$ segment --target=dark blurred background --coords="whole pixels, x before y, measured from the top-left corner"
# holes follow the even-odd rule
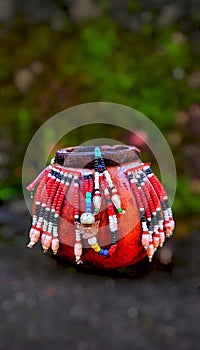
[[[65,348],[81,350],[98,349],[103,346],[107,349],[134,348],[139,349],[167,347],[175,348],[178,341],[179,349],[197,349],[200,340],[198,326],[200,306],[198,299],[200,284],[199,270],[200,264],[199,255],[200,241],[199,237],[200,149],[199,143],[200,129],[200,69],[199,65],[200,47],[200,5],[198,0],[152,0],[37,0],[33,1],[17,0],[0,0],[0,198],[0,248],[1,258],[0,267],[1,279],[0,294],[1,300],[0,349]],[[177,192],[173,207],[177,223],[176,235],[155,258],[151,267],[145,266],[141,277],[141,266],[103,275],[90,274],[60,265],[49,257],[42,257],[39,247],[27,252],[25,246],[31,220],[23,199],[21,185],[21,176],[23,157],[29,142],[36,131],[47,119],[64,109],[79,104],[96,101],[104,101],[124,104],[137,109],[148,116],[159,128],[169,143],[175,158],[177,169]],[[137,145],[148,159],[148,153],[140,136],[145,137],[141,130],[136,130],[134,134],[127,134],[116,128],[109,128],[106,137]],[[80,129],[68,135],[66,146],[77,145],[87,140],[88,136]],[[94,130],[91,138],[101,137],[102,129]],[[110,327],[106,328],[105,317]],[[106,290],[103,300],[101,293]]]

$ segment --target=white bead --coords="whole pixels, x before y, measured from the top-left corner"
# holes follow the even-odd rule
[[[93,237],[88,239],[88,243],[91,245],[93,245],[97,243],[97,241],[96,237]]]
[[[145,229],[147,228],[146,222],[142,222],[142,228]]]
[[[53,227],[53,234],[57,234],[57,227]]]
[[[91,213],[83,213],[81,216],[80,220],[82,224],[90,224],[90,225],[94,223],[95,222],[95,218],[93,214]]]
[[[158,225],[155,225],[154,228],[154,232],[157,232],[158,230]]]
[[[101,197],[99,196],[94,196],[93,199],[93,201],[95,208],[100,208],[101,206]]]
[[[116,208],[119,209],[121,207],[121,203],[120,196],[118,194],[114,194],[111,198],[112,201]]]

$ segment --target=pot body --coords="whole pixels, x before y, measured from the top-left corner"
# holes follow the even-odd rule
[[[109,269],[124,267],[133,264],[146,257],[147,254],[141,243],[142,232],[139,212],[136,201],[131,188],[129,180],[125,174],[125,170],[137,167],[142,164],[139,156],[139,152],[135,147],[121,146],[116,147],[103,146],[102,151],[107,167],[109,173],[121,199],[121,207],[126,212],[122,215],[117,215],[118,219],[118,239],[117,248],[114,254],[110,257],[106,257],[95,252],[90,246],[87,241],[82,238],[83,252],[81,258],[84,265],[90,265],[94,267]],[[81,172],[79,185],[80,216],[85,210],[84,185],[83,176],[84,172],[89,170],[94,173],[93,165],[94,147],[78,148],[70,148],[58,151],[55,160],[57,165],[62,166],[63,171],[68,170]],[[57,255],[71,262],[75,261],[74,253],[75,235],[74,212],[73,189],[73,182],[67,191],[63,204],[59,221],[59,237],[60,245]],[[107,204],[104,196],[102,194],[102,199],[101,210],[97,217],[99,221],[99,229],[97,235],[99,245],[104,248],[109,248],[111,241],[111,234],[109,227],[107,208]]]
[[[147,256],[151,262],[155,251],[164,244],[166,237],[171,237],[175,226],[172,210],[170,206],[168,197],[162,185],[150,168],[150,163],[143,164],[140,159],[140,151],[134,147],[126,146],[101,146],[101,148],[94,147],[76,147],[62,149],[56,152],[56,156],[48,167],[43,170],[27,188],[30,192],[38,185],[34,198],[32,226],[29,234],[30,240],[28,247],[32,248],[40,238],[44,253],[51,249],[53,253],[71,262],[82,263],[95,267],[109,269],[124,267],[135,263]]]

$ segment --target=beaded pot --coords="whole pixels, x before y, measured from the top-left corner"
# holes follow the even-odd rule
[[[26,188],[30,191],[35,190],[32,227],[30,231],[30,241],[27,247],[32,248],[40,238],[44,253],[50,250],[67,261],[81,263],[99,268],[117,268],[131,265],[148,256],[150,261],[158,247],[163,245],[166,237],[170,237],[174,228],[174,223],[171,210],[166,192],[157,178],[152,172],[149,163],[144,164],[140,159],[140,151],[135,147],[116,145],[118,146],[84,147],[75,147],[58,150],[50,165]]]

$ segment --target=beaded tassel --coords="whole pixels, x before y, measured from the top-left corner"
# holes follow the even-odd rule
[[[149,238],[149,242],[153,241],[154,251],[156,251],[160,243],[160,241],[158,229],[159,228],[157,214],[155,207],[151,198],[147,190],[145,180],[146,180],[144,174],[140,171],[142,170],[138,170],[137,173],[136,178],[138,181],[138,187],[140,190],[141,197],[143,202],[147,218],[147,220],[149,223],[149,229],[148,229],[150,237]],[[158,206],[157,210],[160,210],[159,204]],[[149,203],[148,201],[149,198]],[[150,229],[151,226],[151,231]],[[152,235],[153,232],[153,237]]]
[[[175,225],[173,218],[172,211],[169,202],[168,197],[163,187],[158,179],[152,171],[149,164],[145,164],[144,169],[145,172],[148,177],[158,196],[158,197],[160,200],[164,216],[164,227],[166,234],[167,237],[170,237],[172,235]]]
[[[29,235],[30,240],[27,246],[30,248],[31,248],[36,244],[40,237],[41,231],[38,227],[36,227],[39,217],[40,208],[41,200],[41,193],[42,189],[45,184],[45,180],[47,179],[43,179],[38,187],[38,188],[35,195],[35,207],[33,212],[32,225]]]
[[[95,157],[94,164],[95,172],[94,187],[94,191],[93,202],[95,210],[95,214],[98,214],[100,210],[101,204],[101,196],[99,186],[99,170],[101,167],[101,166],[99,167],[99,161],[98,159],[100,155],[99,149],[97,146],[95,149]]]
[[[82,263],[81,258],[82,252],[82,248],[81,235],[79,230],[77,224],[79,221],[79,184],[78,177],[76,174],[74,177],[74,214],[75,232],[75,238],[74,253],[76,259],[75,259],[77,264],[81,264]]]
[[[86,224],[86,225],[89,224],[92,226],[95,222],[94,215],[93,217],[92,210],[92,202],[91,197],[92,199],[93,183],[92,174],[90,173],[84,173],[84,184],[86,200],[86,213],[82,214],[81,219],[81,223]],[[101,249],[102,248],[98,245],[97,238],[92,234],[93,235],[88,237],[88,242],[92,248],[95,252],[99,252]]]
[[[63,173],[62,169],[60,172],[60,174],[57,180],[59,183],[54,199],[52,204],[50,216],[51,219],[53,224],[52,227],[52,236],[51,247],[54,255],[56,255],[59,247],[58,230],[58,219],[59,215],[56,211],[59,201],[60,196],[63,189],[64,185],[67,181],[68,175],[67,173]]]
[[[57,189],[58,189],[60,181],[60,170],[55,168],[51,170],[54,170],[52,178],[47,186],[47,190],[46,193],[47,197],[47,201],[44,201],[42,205],[44,209],[44,217],[42,230],[43,232],[41,238],[41,243],[43,248],[43,252],[46,253],[51,246],[52,243],[53,217],[54,214],[53,207],[51,207],[53,204]]]
[[[54,255],[56,254],[59,247],[58,230],[58,221],[61,209],[62,204],[67,190],[69,186],[72,179],[72,174],[66,173],[68,172],[63,173],[62,168],[58,166],[53,166],[47,176],[45,178],[43,173],[43,178],[40,183],[36,192],[35,199],[35,208],[33,216],[32,228],[30,232],[30,241],[28,245],[29,248],[32,248],[34,244],[38,241],[41,235],[41,243],[45,254],[51,246]],[[39,177],[41,180],[42,173],[28,186],[30,190],[32,190],[32,186],[37,184]],[[42,196],[42,189],[46,187],[44,194]]]
[[[161,205],[156,192],[155,191],[151,183],[146,176],[141,170],[140,175],[145,183],[144,190],[149,203],[152,214],[154,216],[156,223],[156,227],[158,227],[158,231],[155,232],[153,242],[154,240],[154,246],[157,250],[158,242],[158,237],[159,239],[159,245],[162,247],[165,241],[165,236],[163,228],[163,219],[161,214],[162,210]]]
[[[119,214],[124,214],[124,212],[121,207],[121,202],[119,194],[118,195],[117,190],[114,185],[110,175],[106,167],[104,159],[102,157],[101,152],[99,147],[96,147],[95,150],[95,159],[98,163],[98,170],[103,172],[104,176],[105,177],[109,187],[109,189],[112,193],[111,199]]]
[[[106,199],[107,205],[108,216],[109,222],[109,226],[112,236],[112,245],[109,250],[103,250],[102,248],[102,252],[100,254],[111,256],[115,251],[117,247],[118,231],[117,217],[115,213],[113,204],[111,200],[110,194],[108,188],[106,188],[106,184],[105,180],[104,175],[102,172],[100,175],[100,181],[101,187],[104,193]]]
[[[101,255],[108,257],[112,255],[115,252],[118,232],[117,229],[117,219],[112,202],[110,196],[109,191],[106,187],[104,181],[104,175],[101,171],[99,174],[99,168],[98,171],[99,175],[98,179],[104,192],[107,201],[108,207],[109,221],[109,225],[112,235],[112,244],[110,249],[104,249],[100,247],[97,240],[96,235],[98,228],[98,223],[100,222],[95,222],[94,214],[92,214],[92,202],[93,182],[93,178],[91,173],[84,173],[84,184],[86,203],[86,212],[82,214],[80,220],[81,224],[77,225],[79,229],[83,233],[83,237],[88,239],[88,242],[93,250]],[[98,184],[98,192],[99,190],[99,182]]]
[[[132,172],[128,171],[128,173],[127,173],[132,189],[135,196],[138,207],[140,213],[142,228],[142,244],[146,250],[148,248],[150,239],[149,234],[148,227],[148,223],[146,219],[145,213],[145,209],[141,198],[139,190],[137,184],[137,180],[134,176]]]
[[[80,237],[79,233],[83,235],[83,238],[87,239],[92,248],[97,252],[101,249],[100,248],[95,237],[97,233],[99,225],[99,221],[95,221],[95,217],[93,213],[92,212],[92,199],[93,185],[94,187],[93,181],[93,177],[91,172],[85,172],[83,176],[84,178],[85,201],[86,203],[86,211],[81,215],[80,220],[80,224],[78,221],[79,216],[76,217],[76,230],[77,240],[78,240],[80,244]],[[79,252],[80,245],[79,246],[78,244],[74,254],[78,256],[77,262],[79,263],[80,259],[79,258],[81,252],[82,254],[81,249]]]
[[[159,181],[152,172],[149,166],[149,164],[145,164],[125,171],[128,177],[140,212],[142,229],[142,244],[147,251],[148,258],[151,262],[154,253],[157,249],[159,245],[162,247],[165,240],[165,235],[164,230],[165,228],[166,236],[170,236],[173,225],[172,213],[166,193]]]
[[[44,171],[39,175],[40,177],[43,173],[43,177],[39,185],[35,195],[35,207],[33,215],[32,226],[32,227],[29,234],[30,240],[29,244],[28,242],[28,247],[31,248],[36,244],[40,237],[41,233],[41,227],[43,219],[43,209],[41,206],[41,201],[43,200],[42,191],[43,187],[46,186],[50,179],[51,178],[52,170],[44,177],[45,172]],[[35,187],[36,183],[34,180],[27,188],[29,188],[31,192],[33,188],[33,186],[32,188],[33,182]],[[37,179],[39,178],[38,176]]]
[[[52,233],[52,238],[51,247],[54,254],[54,255],[58,253],[57,252],[59,247],[58,228],[58,222],[65,196],[68,190],[72,180],[72,174],[65,172],[63,176],[62,174],[61,180],[61,184],[56,194],[55,200],[55,204],[53,206],[52,211],[52,215],[50,216],[50,220],[49,225],[50,223],[50,229]]]
[[[47,236],[51,236],[51,244],[46,247],[47,251],[51,246],[54,256],[57,252],[59,247],[58,230],[58,222],[60,210],[60,200],[63,189],[68,187],[68,173],[63,173],[62,169],[56,180],[57,184],[57,187],[55,195],[52,203],[51,210],[49,206],[47,206],[46,210],[46,214],[47,214],[44,221],[43,230],[45,232],[47,232]]]

